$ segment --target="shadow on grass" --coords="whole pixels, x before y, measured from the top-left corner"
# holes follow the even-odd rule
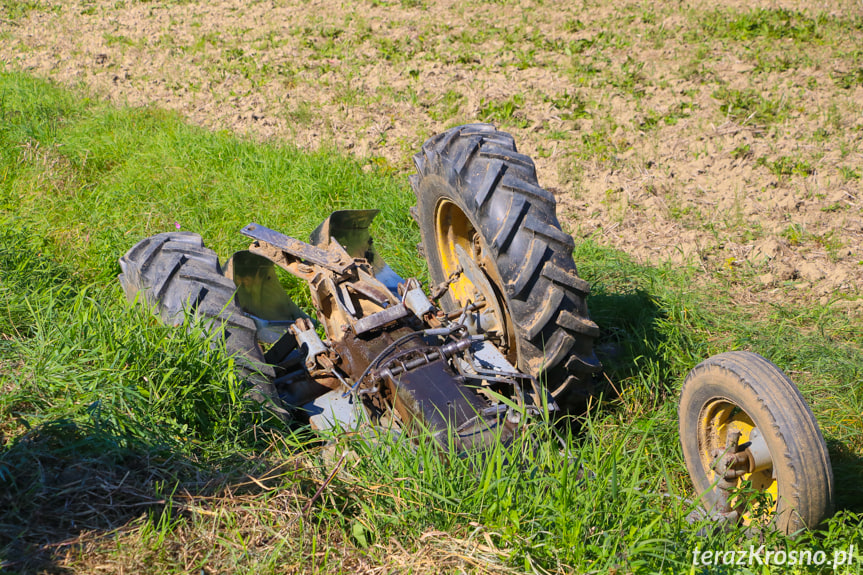
[[[644,290],[637,290],[627,293],[610,293],[600,288],[590,296],[589,303],[592,319],[600,326],[601,336],[595,343],[596,352],[602,364],[614,397],[620,399],[627,397],[654,405],[666,398],[673,388],[671,379],[674,373],[674,367],[659,350],[669,344],[667,335],[658,328],[657,322],[666,316],[654,298]]]
[[[204,465],[170,450],[140,445],[125,448],[119,445],[117,436],[62,419],[31,429],[0,450],[0,572],[27,575],[39,573],[65,574],[74,572],[64,566],[63,558],[69,550],[83,551],[91,544],[138,530],[144,539],[148,530],[157,538],[160,528],[169,529],[182,517],[189,517],[195,500],[255,496],[285,480],[285,469],[273,474],[260,460],[251,459]],[[299,479],[292,484],[304,495],[310,497],[316,487],[313,483]],[[249,476],[266,478],[250,481]]]
[[[834,474],[835,490],[834,502],[836,511],[847,510],[858,514],[863,513],[863,488],[860,484],[863,477],[863,458],[860,457],[844,443],[830,438],[827,443]]]

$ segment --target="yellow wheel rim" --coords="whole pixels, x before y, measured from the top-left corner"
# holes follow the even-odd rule
[[[456,246],[460,246],[469,254],[475,253],[474,244],[474,239],[476,232],[471,222],[461,210],[453,203],[448,200],[442,200],[436,210],[436,242],[439,259],[443,267],[444,275],[448,278],[461,267],[456,251]],[[469,301],[476,301],[477,289],[466,275],[462,274],[449,288],[450,293],[457,305],[464,306]]]
[[[739,444],[742,445],[750,440],[750,436],[756,426],[751,418],[745,411],[729,400],[717,399],[706,404],[699,417],[698,440],[702,465],[713,486],[721,479],[712,467],[717,458],[717,454],[724,452],[728,433],[733,430],[738,430],[741,434]],[[743,475],[738,481],[738,487],[742,487],[748,482],[752,489],[764,494],[751,500],[744,496],[743,501],[739,496],[731,505],[740,512],[744,524],[748,525],[758,517],[770,518],[775,512],[778,499],[778,484],[772,468],[759,471]]]
[[[474,225],[458,205],[447,199],[442,199],[436,207],[434,217],[437,255],[446,280],[463,268],[462,263],[474,265],[482,275],[478,283],[471,281],[468,273],[460,273],[455,281],[449,285],[449,293],[455,305],[461,307],[483,299],[490,304],[495,301],[495,306],[489,305],[486,309],[491,310],[494,306],[500,311],[501,318],[495,312],[493,323],[501,326],[504,346],[507,350],[507,356],[514,358],[516,349],[512,329],[508,322],[508,315],[501,292],[501,284],[487,249]],[[474,263],[460,261],[458,253],[466,254]]]

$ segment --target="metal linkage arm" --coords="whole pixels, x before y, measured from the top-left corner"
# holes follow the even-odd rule
[[[251,223],[242,229],[241,233],[257,241],[271,246],[299,259],[332,271],[338,274],[343,274],[354,265],[352,258],[343,257],[343,253],[314,246],[255,223]]]

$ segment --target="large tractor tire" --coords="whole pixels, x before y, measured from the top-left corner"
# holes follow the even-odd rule
[[[119,260],[122,272],[118,277],[129,301],[144,298],[147,304],[158,313],[165,324],[180,326],[190,312],[202,317],[207,330],[221,335],[228,353],[233,354],[238,375],[253,386],[253,396],[263,403],[268,403],[280,416],[284,414],[271,380],[276,376],[273,367],[265,363],[263,353],[257,342],[255,322],[246,316],[233,300],[237,288],[232,280],[224,276],[215,252],[205,247],[200,235],[188,232],[169,232],[149,237],[136,244]]]
[[[518,153],[512,136],[484,123],[458,127],[428,139],[414,159],[418,173],[410,178],[418,202],[415,217],[421,230],[422,246],[434,286],[452,280],[440,301],[445,311],[455,311],[478,299],[486,301],[487,324],[499,333],[508,358],[522,370],[541,379],[562,407],[573,410],[582,408],[585,400],[596,392],[596,373],[602,369],[592,347],[600,329],[590,319],[585,301],[590,285],[578,277],[572,254],[574,243],[571,236],[562,231],[556,215],[556,199],[538,184],[534,162],[528,156]]]
[[[703,361],[690,372],[683,385],[679,405],[680,438],[686,465],[700,499],[708,510],[713,510],[719,500],[717,462],[727,451],[727,438],[732,431],[740,433],[739,444],[753,454],[750,471],[739,477],[735,489],[743,490],[730,505],[744,524],[755,526],[761,524],[789,534],[805,528],[814,529],[832,513],[834,488],[832,468],[826,445],[815,418],[795,385],[777,366],[761,356],[750,352],[737,351],[719,354]]]

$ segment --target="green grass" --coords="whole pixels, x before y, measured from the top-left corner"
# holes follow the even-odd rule
[[[854,70],[846,72],[838,72],[832,75],[837,86],[844,89],[850,89],[863,84],[863,67]]]
[[[93,571],[101,564],[129,572],[277,573],[286,571],[355,572],[379,568],[392,572],[689,572],[693,549],[733,550],[763,543],[769,548],[826,550],[863,543],[863,422],[863,328],[832,306],[747,305],[728,296],[729,277],[707,282],[690,267],[647,267],[588,238],[574,252],[581,274],[594,285],[588,304],[603,333],[597,343],[609,378],[621,397],[596,403],[578,423],[579,433],[562,432],[563,446],[547,424],[534,420],[515,445],[461,458],[441,455],[426,439],[413,443],[386,435],[373,439],[337,436],[329,447],[311,433],[272,422],[244,398],[224,351],[210,346],[195,326],[188,331],[164,328],[148,312],[126,305],[116,281],[117,258],[142,237],[177,227],[198,232],[224,257],[246,243],[237,230],[252,220],[303,239],[334,208],[381,208],[374,230],[382,254],[401,274],[425,276],[424,264],[414,253],[419,233],[407,214],[413,199],[403,175],[326,150],[310,153],[279,144],[258,144],[188,126],[178,116],[155,109],[116,108],[25,75],[0,73],[0,298],[0,566],[4,572]],[[769,532],[754,540],[742,528],[724,532],[685,518],[695,508],[677,439],[676,393],[686,372],[707,355],[730,349],[750,349],[768,356],[794,376],[817,416],[833,457],[838,512],[824,530],[789,539]],[[517,118],[514,102],[486,104],[488,113]],[[597,134],[592,158],[613,153]],[[315,494],[336,464],[341,470],[316,499]],[[556,106],[578,111],[578,101],[565,95]]]
[[[829,19],[823,16],[812,17],[800,12],[782,8],[774,9],[759,9],[743,12],[716,10],[704,14],[701,19],[702,30],[711,36],[743,41],[761,38],[772,40],[791,39],[803,42],[818,41],[823,36],[822,28]]]
[[[779,156],[776,160],[770,161],[763,157],[757,159],[756,165],[767,167],[771,173],[781,178],[786,176],[797,175],[805,177],[811,175],[815,172],[815,168],[807,161],[786,156]]]
[[[429,111],[430,116],[437,120],[441,120],[456,117],[464,103],[466,99],[462,94],[454,90],[448,90],[436,104]]]
[[[480,104],[480,108],[478,115],[481,121],[522,128],[526,128],[529,122],[519,111],[524,102],[524,97],[520,94],[516,94],[509,98],[504,100],[489,100],[483,99]]]
[[[745,123],[752,122],[762,125],[767,125],[784,120],[787,116],[788,104],[781,99],[772,99],[763,96],[755,90],[751,89],[736,90],[721,86],[711,95],[720,102],[720,110],[725,116]]]
[[[225,257],[246,243],[238,231],[251,220],[304,239],[335,208],[381,208],[375,230],[385,225],[390,232],[379,236],[380,248],[387,257],[414,275],[422,268],[406,245],[416,245],[416,233],[410,228],[407,209],[413,203],[402,187],[390,178],[365,173],[361,164],[335,156],[330,150],[308,155],[288,146],[251,144],[226,133],[213,134],[185,125],[169,112],[141,109],[111,109],[85,99],[81,106],[70,96],[46,84],[27,79],[12,81],[6,75],[0,91],[0,112],[6,120],[0,130],[4,155],[9,161],[2,167],[0,205],[34,224],[33,232],[70,248],[69,253],[87,278],[107,282],[120,271],[116,258],[130,246],[129,240],[180,227],[202,233],[210,246]],[[31,159],[19,166],[17,158]]]
[[[576,93],[571,94],[567,91],[552,96],[548,95],[544,96],[544,100],[552,104],[560,113],[560,117],[565,120],[572,120],[585,118],[589,118],[590,114],[586,108],[586,103],[580,95]]]
[[[0,18],[8,19],[9,21],[14,22],[27,15],[30,11],[44,9],[40,2],[36,0],[2,0],[0,3]]]

